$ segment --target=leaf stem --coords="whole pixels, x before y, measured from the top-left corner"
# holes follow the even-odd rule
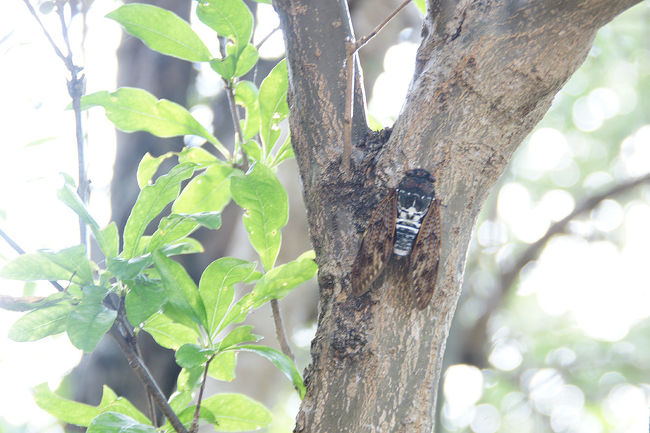
[[[209,366],[216,354],[210,357],[206,363],[205,369],[204,369],[202,381],[197,401],[196,409],[194,415],[192,424],[190,429],[190,433],[197,433],[199,425],[200,409],[205,387],[206,383]]]
[[[411,0],[405,0],[381,23],[367,35],[356,41],[354,49],[353,54],[362,47],[381,31],[392,19],[398,13],[407,5],[409,4]]]
[[[241,151],[242,159],[242,170],[245,171],[248,169],[248,163],[247,156],[243,148],[243,133],[241,129],[240,121],[234,96],[233,83],[234,85],[234,79],[227,80],[222,77],[227,96],[228,101],[236,137],[235,138],[235,148],[233,152],[233,160],[235,160],[238,149]],[[222,59],[225,59],[227,55],[226,48],[226,38],[219,35],[219,46]]]
[[[272,299],[270,303],[271,305],[273,316],[276,332],[276,336],[278,340],[283,353],[295,362],[295,358],[293,353],[288,342],[279,305],[278,299]]]

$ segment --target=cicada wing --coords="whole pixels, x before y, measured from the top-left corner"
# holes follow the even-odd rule
[[[359,250],[352,266],[351,281],[354,294],[358,296],[364,294],[382,271],[390,259],[393,249],[397,211],[397,196],[396,191],[392,190],[376,209],[362,238]]]
[[[437,277],[440,255],[440,245],[441,241],[440,236],[441,229],[439,205],[438,201],[434,198],[424,218],[410,255],[409,262],[408,278],[410,279],[411,292],[417,308],[421,310],[425,309],[428,305],[434,293]]]

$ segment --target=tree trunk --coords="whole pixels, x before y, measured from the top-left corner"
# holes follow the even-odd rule
[[[345,77],[345,38],[351,33],[346,1],[274,0],[285,33],[290,79],[289,99],[292,140],[302,178],[311,236],[319,266],[320,310],[317,333],[312,345],[312,363],[306,373],[307,393],[297,419],[296,432],[432,432],[435,404],[446,338],[460,292],[470,235],[483,202],[519,144],[546,113],[556,93],[586,58],[598,28],[640,0],[551,0],[491,2],[442,0],[429,2],[409,95],[391,133],[372,134],[366,129],[361,86],[356,86],[351,171],[342,172]],[[387,192],[398,184],[406,169],[425,168],[436,176],[436,196],[441,200],[442,243],[437,285],[432,303],[423,311],[416,310],[408,295],[392,288],[391,277],[360,298],[351,294],[350,271],[362,234],[374,209]]]

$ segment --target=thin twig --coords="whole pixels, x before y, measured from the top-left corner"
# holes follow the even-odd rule
[[[40,26],[49,42],[52,46],[57,56],[61,58],[67,67],[67,61],[66,57],[60,50],[54,41],[45,27],[37,13],[34,9],[31,4],[28,0],[23,0],[30,12],[34,17]]]
[[[164,395],[146,366],[143,362],[137,355],[131,346],[127,341],[127,337],[122,334],[114,324],[109,333],[119,345],[126,357],[129,364],[141,381],[154,400],[156,404],[163,414],[169,421],[177,433],[188,433],[188,431],[184,426],[174,411],[169,405]]]
[[[9,245],[18,253],[22,255],[26,253],[24,249],[23,249],[7,234],[0,228],[0,235],[7,243]],[[58,282],[54,281],[49,281],[51,285],[55,287],[57,291],[63,292],[66,290]]]
[[[85,79],[84,75],[79,76],[79,72],[83,69],[74,64],[65,16],[64,3],[57,3],[57,13],[59,17],[63,39],[66,47],[67,53],[64,62],[70,73],[71,78],[68,82],[68,90],[69,94],[72,99],[72,104],[75,117],[75,127],[78,161],[78,187],[77,191],[83,204],[87,205],[89,200],[89,185],[87,173],[86,152],[86,145],[83,133],[81,109],[81,99],[85,91]],[[85,246],[87,254],[90,257],[90,243],[89,232],[85,223],[80,216],[79,220],[80,236],[81,244]]]
[[[346,82],[344,116],[344,143],[342,159],[342,172],[347,173],[350,167],[350,161],[352,150],[352,121],[354,114],[354,84],[355,76],[354,72],[355,56],[356,52],[367,43],[383,29],[411,0],[405,0],[381,23],[367,35],[356,41],[354,39],[353,33],[345,42],[346,55],[345,62],[345,76]]]
[[[411,0],[406,0],[398,6],[387,18],[372,31],[367,35],[358,40],[355,44],[354,53],[358,50],[368,42],[387,25],[394,16],[402,10],[405,6],[409,4]]]
[[[154,404],[155,404],[153,397],[151,393],[147,391],[147,407],[152,425],[155,427],[159,427],[157,420]],[[133,343],[133,347],[137,355],[140,359],[144,359],[141,349],[136,338],[130,339]],[[125,305],[122,299],[121,306]],[[128,329],[130,330],[130,326]]]
[[[354,54],[355,48],[355,41],[348,39],[346,42],[346,54],[345,69],[346,85],[345,96],[344,119],[344,144],[342,160],[342,169],[344,173],[348,173],[350,166],[350,161],[352,149],[352,121],[354,113],[354,87],[355,75],[354,70],[355,58]]]
[[[192,424],[190,429],[190,433],[197,433],[199,425],[200,409],[205,387],[207,381],[207,377],[209,366],[213,359],[215,355],[212,355],[208,360],[204,369],[202,381],[201,386],[199,392],[197,403],[194,415]]]
[[[273,316],[276,332],[276,336],[278,340],[283,353],[295,362],[295,358],[290,347],[286,334],[279,306],[279,303],[277,299],[272,299],[271,304]]]
[[[269,33],[259,42],[255,46],[255,47],[258,51],[260,47],[275,33],[282,28],[279,26],[275,28]]]
[[[223,78],[223,79],[233,123],[236,135],[236,146],[233,155],[233,159],[236,158],[237,146],[239,146],[242,157],[242,168],[245,172],[248,167],[248,161],[247,156],[243,148],[244,137],[241,128],[240,121],[235,100],[233,86],[235,80],[227,80]],[[224,60],[227,54],[226,51],[226,38],[222,37],[219,37],[221,55]]]

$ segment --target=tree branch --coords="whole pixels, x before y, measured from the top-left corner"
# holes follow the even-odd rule
[[[197,433],[199,425],[200,409],[205,387],[207,381],[207,377],[209,366],[213,359],[215,355],[211,356],[206,363],[204,370],[201,384],[196,407],[191,428],[189,433]]]
[[[234,90],[233,88],[234,80],[227,80],[222,77],[226,92],[236,137],[235,142],[235,148],[233,152],[233,160],[235,162],[238,148],[241,152],[242,160],[242,168],[244,172],[248,169],[248,161],[247,156],[243,148],[243,142],[244,140],[234,95]],[[219,45],[222,58],[225,59],[227,54],[226,51],[226,38],[219,35]]]
[[[158,386],[155,380],[141,359],[137,355],[125,337],[114,324],[109,333],[118,344],[125,355],[129,364],[154,400],[156,404],[163,414],[170,422],[174,429],[178,433],[188,433],[188,431],[181,422],[176,414],[169,405],[164,395]]]
[[[277,338],[283,353],[295,362],[295,358],[289,344],[283,322],[278,300],[276,299],[272,299],[271,302],[272,311],[276,333]]]

